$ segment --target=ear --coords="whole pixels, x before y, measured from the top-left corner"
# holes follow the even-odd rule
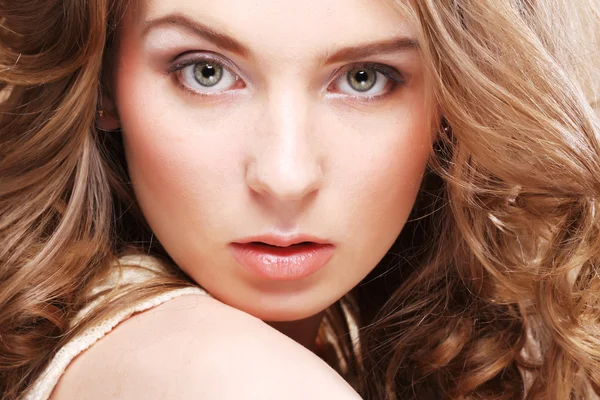
[[[112,99],[110,97],[105,91],[100,94],[96,116],[96,124],[97,128],[103,131],[116,131],[120,129],[120,121],[117,110]]]

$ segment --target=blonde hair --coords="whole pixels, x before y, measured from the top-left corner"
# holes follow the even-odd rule
[[[172,265],[171,274],[155,280],[142,287],[114,291],[97,314],[89,316],[74,327],[69,325],[76,313],[92,300],[87,291],[106,276],[109,268],[121,253],[148,240],[148,229],[136,208],[126,174],[118,134],[96,130],[94,124],[105,45],[111,43],[116,25],[126,6],[124,1],[101,0],[67,2],[45,0],[41,2],[0,2],[0,90],[3,100],[0,106],[0,263],[0,399],[14,399],[22,395],[58,349],[81,331],[124,306],[169,289],[192,284]],[[154,245],[149,251],[161,253]]]
[[[580,398],[600,384],[599,327],[596,294],[600,285],[595,270],[599,255],[597,197],[600,192],[599,140],[600,124],[591,104],[598,105],[598,3],[591,0],[579,0],[576,6],[563,0],[419,0],[408,6],[398,1],[396,5],[416,22],[422,37],[421,48],[439,108],[451,130],[441,134],[432,162],[432,177],[443,179],[416,205],[415,221],[402,235],[422,230],[423,243],[399,246],[411,263],[421,263],[390,295],[384,310],[365,331],[365,370],[368,374],[366,398],[517,398],[528,389],[530,398]],[[126,6],[126,0],[12,2],[0,1],[0,261],[0,398],[13,400],[22,394],[63,344],[79,332],[125,305],[167,289],[193,284],[171,263],[169,275],[134,289],[114,291],[102,311],[70,327],[73,316],[89,301],[88,289],[102,279],[120,254],[148,240],[150,233],[132,197],[118,134],[97,131],[94,126],[100,78],[118,23]],[[169,259],[156,243],[143,250]],[[360,289],[366,298],[379,293],[365,284]]]
[[[600,386],[600,333],[598,299],[600,284],[596,269],[600,260],[600,220],[597,209],[600,186],[600,121],[592,106],[598,105],[600,76],[599,5],[597,1],[538,0],[534,1],[484,0],[426,0],[413,2],[411,10],[400,4],[401,10],[416,19],[423,35],[423,56],[430,61],[429,72],[440,110],[452,131],[441,133],[431,168],[443,181],[424,210],[434,214],[416,223],[426,224],[427,242],[411,260],[398,268],[410,268],[410,264],[421,263],[393,295],[366,334],[368,363],[375,381],[386,382],[385,388],[376,388],[372,398],[493,399],[547,399],[587,398]]]

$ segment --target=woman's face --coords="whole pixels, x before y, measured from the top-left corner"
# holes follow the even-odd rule
[[[145,216],[158,239],[182,270],[221,301],[265,320],[280,321],[302,319],[322,311],[359,283],[378,263],[400,233],[416,197],[434,136],[427,117],[424,75],[414,36],[404,17],[380,0],[305,0],[301,2],[268,0],[149,0],[130,9],[123,23],[114,69],[115,101],[124,135],[127,160],[135,192]]]

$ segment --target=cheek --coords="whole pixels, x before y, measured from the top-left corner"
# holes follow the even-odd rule
[[[401,141],[392,145],[367,161],[370,165],[361,171],[356,171],[356,176],[361,176],[361,179],[355,182],[355,195],[352,201],[355,212],[356,221],[362,220],[362,229],[367,229],[370,236],[379,237],[391,235],[385,242],[393,241],[403,226],[412,208],[419,189],[429,152],[429,148],[425,146],[408,146]]]
[[[193,140],[178,141],[179,135],[168,134],[174,126],[168,124],[169,120],[164,120],[162,124],[153,126],[154,132],[148,136],[141,127],[129,130],[126,135],[127,160],[136,195],[148,221],[157,233],[173,237],[192,232],[199,234],[206,232],[205,226],[210,225],[221,212],[219,208],[224,199],[232,196],[234,188],[239,187],[239,177],[242,173],[239,162],[240,154],[234,143],[228,143],[214,138],[215,131],[197,132]],[[158,135],[163,135],[160,140],[156,140]]]
[[[363,260],[365,268],[375,266],[392,245],[402,229],[413,207],[431,150],[433,138],[424,108],[411,107],[395,112],[381,114],[378,118],[360,123],[353,121],[354,128],[362,131],[363,139],[346,148],[347,154],[337,167],[339,181],[343,182],[344,188],[339,192],[335,203],[346,209],[347,217],[344,241],[350,244],[350,251],[353,259]]]
[[[216,112],[210,108],[200,109],[196,106],[192,111],[185,101],[171,97],[172,90],[167,79],[155,85],[146,85],[153,77],[144,77],[144,70],[122,72],[122,77],[134,77],[130,79],[121,79],[118,83],[119,110],[123,131],[128,168],[138,200],[150,225],[161,233],[173,230],[183,232],[206,223],[210,215],[216,212],[209,207],[215,207],[239,179],[241,172],[242,144],[233,136],[243,128],[242,117],[243,110],[229,110],[221,108]],[[186,226],[174,223],[174,221],[186,221]]]

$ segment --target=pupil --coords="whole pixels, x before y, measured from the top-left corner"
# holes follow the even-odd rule
[[[348,82],[352,89],[359,92],[366,92],[372,89],[375,85],[377,81],[377,75],[376,71],[370,68],[358,67],[349,72],[347,76]]]
[[[362,83],[367,82],[369,79],[369,77],[366,71],[358,71],[355,76],[355,80],[356,78],[357,82]]]
[[[215,76],[216,72],[214,67],[211,65],[206,64],[202,70],[202,75],[206,78],[210,78],[214,76]]]
[[[194,70],[194,77],[197,82],[201,85],[205,87],[211,87],[217,85],[221,80],[223,73],[222,69],[218,63],[200,63],[195,65]]]

